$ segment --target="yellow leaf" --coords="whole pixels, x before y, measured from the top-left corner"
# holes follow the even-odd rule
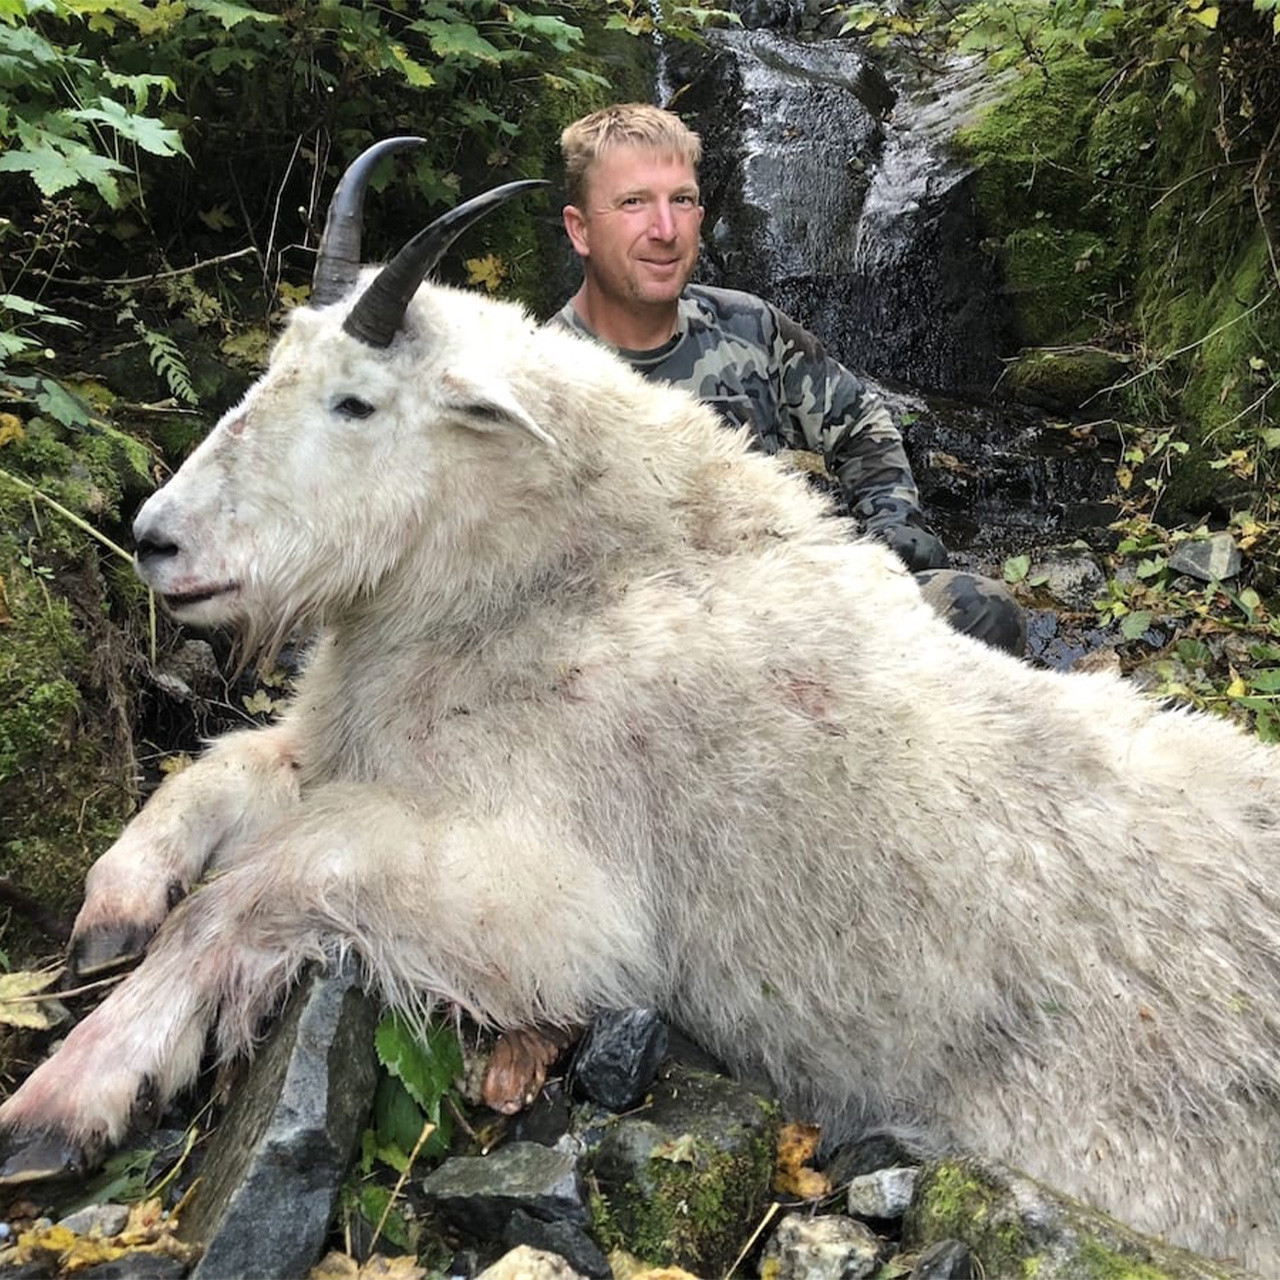
[[[496,291],[507,274],[506,267],[496,255],[490,254],[480,259],[469,259],[464,262],[468,273],[468,282],[472,285],[483,284],[491,294]]]
[[[1117,481],[1122,489],[1127,491],[1131,487],[1134,477],[1131,468],[1123,465],[1117,468]]]
[[[243,704],[250,714],[269,713],[276,709],[276,701],[263,689],[259,689],[251,696],[242,697]]]
[[[1241,677],[1237,676],[1227,687],[1225,691],[1227,697],[1245,697],[1248,691],[1246,683]]]
[[[0,413],[0,447],[11,441],[21,441],[25,434],[21,419],[12,413]]]
[[[831,1191],[830,1181],[823,1175],[807,1166],[817,1152],[821,1129],[815,1125],[794,1123],[783,1126],[779,1133],[777,1153],[777,1163],[774,1178],[774,1189],[780,1193],[798,1196],[805,1199],[817,1199]]]
[[[49,1029],[67,1018],[67,1011],[57,999],[51,996],[35,999],[61,976],[62,968],[34,972],[22,971],[0,975],[0,1023],[32,1029]]]
[[[1193,19],[1210,29],[1216,28],[1219,14],[1219,6],[1212,6],[1190,13]]]
[[[188,753],[181,752],[167,756],[161,760],[159,766],[160,771],[167,776],[172,776],[183,771],[193,763],[192,757]]]

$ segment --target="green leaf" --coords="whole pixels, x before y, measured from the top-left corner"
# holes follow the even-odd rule
[[[1131,640],[1140,638],[1150,627],[1152,620],[1152,612],[1145,610],[1137,610],[1126,615],[1121,622],[1121,632],[1124,637]]]
[[[112,209],[120,207],[120,195],[113,174],[125,171],[124,166],[68,139],[58,139],[62,146],[54,145],[52,138],[47,137],[32,145],[0,154],[0,172],[26,172],[45,196],[53,196],[82,183],[92,184]]]
[[[475,27],[465,22],[427,22],[419,24],[428,34],[432,52],[440,58],[495,63],[501,62],[499,49],[483,37]]]
[[[1264,669],[1247,673],[1244,678],[1250,690],[1256,693],[1275,693],[1280,692],[1280,669]]]
[[[1030,558],[1027,554],[1008,558],[1004,563],[1003,574],[1005,582],[1016,583],[1021,581],[1026,577],[1030,567]]]
[[[185,153],[180,133],[154,118],[131,112],[110,98],[101,98],[97,107],[68,111],[67,115],[73,118],[99,123],[111,129],[119,136],[134,143],[149,154],[166,157]]]
[[[410,1095],[402,1082],[389,1076],[383,1076],[380,1080],[375,1095],[373,1111],[373,1125],[378,1147],[376,1154],[400,1173],[408,1168],[408,1153],[414,1149],[428,1118]]]
[[[205,13],[221,23],[225,29],[230,30],[241,22],[248,21],[262,23],[277,23],[281,21],[280,15],[224,0],[187,0],[188,9]]]
[[[437,1023],[426,1029],[425,1037],[420,1037],[412,1025],[398,1014],[390,1014],[381,1021],[375,1036],[375,1046],[380,1060],[390,1074],[403,1082],[409,1093],[430,1119],[438,1122],[441,1100],[464,1070],[461,1051],[455,1034],[447,1024]]]

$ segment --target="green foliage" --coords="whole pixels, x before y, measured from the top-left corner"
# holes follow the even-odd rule
[[[451,1140],[453,1120],[450,1103],[456,1104],[456,1085],[463,1072],[463,1059],[455,1031],[450,1024],[438,1020],[422,1029],[394,1012],[384,1017],[376,1032],[375,1047],[385,1074],[381,1077],[374,1102],[373,1124],[364,1137],[362,1165],[367,1173],[376,1160],[404,1173],[415,1155],[431,1158],[446,1154]]]

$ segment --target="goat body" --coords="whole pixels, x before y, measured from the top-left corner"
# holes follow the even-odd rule
[[[138,516],[141,571],[183,621],[238,626],[249,645],[269,649],[299,625],[319,633],[309,664],[278,723],[221,739],[198,764],[167,781],[91,872],[73,946],[82,969],[152,937],[145,960],[0,1110],[10,1140],[52,1140],[89,1155],[122,1138],[141,1099],[163,1102],[192,1079],[211,1029],[224,1055],[242,1053],[303,963],[353,952],[390,1003],[411,1009],[448,998],[496,1026],[580,1022],[602,1007],[657,1005],[736,1069],[766,1072],[789,1102],[838,1134],[886,1128],[927,1151],[974,1151],[1005,1159],[1153,1233],[1279,1275],[1280,913],[1275,884],[1280,755],[1216,718],[1159,708],[1110,675],[1041,672],[947,628],[888,550],[855,536],[793,472],[755,453],[684,393],[645,383],[606,352],[502,303],[428,284],[418,290],[391,345],[377,351],[342,329],[347,302],[297,312],[259,382]]]

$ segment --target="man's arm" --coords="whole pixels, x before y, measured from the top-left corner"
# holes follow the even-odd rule
[[[853,373],[828,356],[817,338],[783,313],[775,311],[778,321],[775,354],[780,377],[780,400],[784,421],[780,424],[790,445],[822,453],[828,470],[841,486],[851,513],[866,531],[884,539],[913,570],[946,566],[948,556],[939,540],[926,528],[915,483],[900,434],[883,401],[866,387]]]

